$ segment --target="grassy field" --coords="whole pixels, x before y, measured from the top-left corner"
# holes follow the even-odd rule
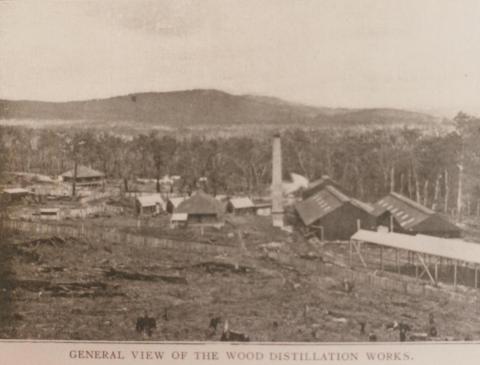
[[[451,301],[447,296],[429,297],[402,294],[356,283],[353,291],[348,293],[343,290],[344,269],[321,258],[342,249],[315,248],[298,236],[271,228],[268,219],[243,218],[244,250],[233,256],[216,256],[179,250],[131,246],[116,242],[84,241],[78,238],[27,237],[18,233],[4,234],[1,241],[1,259],[0,336],[5,338],[100,340],[142,340],[142,336],[135,331],[135,321],[146,309],[158,324],[150,340],[168,341],[185,340],[220,340],[222,325],[215,334],[208,328],[210,319],[218,316],[229,320],[230,329],[248,334],[253,341],[368,341],[368,332],[374,332],[380,341],[398,341],[398,331],[385,330],[385,324],[396,320],[411,324],[413,333],[427,331],[429,313],[434,313],[440,340],[447,338],[462,340],[468,336],[474,339],[480,339],[480,309],[478,305]],[[273,241],[281,243],[279,252],[266,252],[258,246]],[[223,235],[236,245],[231,229],[214,233],[219,237]],[[360,322],[366,322],[366,334],[360,334]],[[117,273],[132,274],[126,277]]]

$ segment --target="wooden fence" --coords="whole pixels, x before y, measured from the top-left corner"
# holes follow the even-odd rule
[[[16,220],[3,220],[2,224],[4,228],[29,233],[36,235],[54,235],[81,238],[93,241],[103,241],[119,243],[130,245],[149,247],[153,247],[165,249],[179,250],[183,252],[193,252],[220,255],[234,255],[239,253],[239,248],[228,246],[210,244],[191,241],[184,241],[132,234],[113,229],[98,227],[85,226],[83,225],[74,227],[61,225],[52,223],[31,222]]]

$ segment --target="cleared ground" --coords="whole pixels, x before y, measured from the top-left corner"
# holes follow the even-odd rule
[[[232,330],[248,334],[253,341],[368,341],[368,332],[374,332],[380,341],[398,341],[398,332],[385,330],[385,324],[396,320],[410,324],[413,332],[427,332],[429,312],[434,314],[439,335],[437,339],[480,339],[480,309],[478,305],[448,300],[448,296],[430,297],[407,295],[356,283],[350,294],[343,289],[344,269],[329,261],[329,257],[347,249],[342,246],[327,245],[322,248],[309,244],[300,237],[271,228],[269,219],[261,217],[234,218],[233,224],[219,231],[208,231],[201,237],[208,245],[224,243],[239,249],[237,254],[219,256],[150,247],[128,246],[121,242],[84,241],[80,238],[58,237],[34,237],[16,233],[5,233],[1,240],[1,259],[0,336],[7,338],[102,340],[139,340],[144,338],[134,330],[136,319],[146,310],[157,319],[157,328],[150,340],[219,340],[221,327],[214,333],[208,329],[211,318],[219,316],[228,320]],[[259,245],[278,241],[279,252],[267,252]],[[161,236],[163,228],[142,228],[144,234]],[[366,322],[366,334],[360,334],[360,322]],[[173,235],[194,235],[193,230]],[[243,238],[243,245],[238,237],[239,229]],[[108,228],[108,219],[103,224]]]

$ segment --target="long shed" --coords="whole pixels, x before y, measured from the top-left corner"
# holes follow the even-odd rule
[[[346,195],[333,186],[328,185],[308,198],[295,204],[295,209],[303,224],[307,227],[316,231],[320,238],[327,240],[347,240],[358,230],[358,223],[362,227],[367,228],[371,228],[376,224],[370,212],[374,209],[370,205],[351,198]]]
[[[385,212],[389,212],[395,219],[394,232],[402,233],[417,234],[419,233],[433,236],[451,238],[460,238],[463,231],[453,223],[446,217],[398,193],[393,192],[378,201],[375,205],[375,214],[379,217],[385,216]]]
[[[321,178],[309,183],[307,187],[302,191],[302,196],[304,200],[310,197],[323,190],[328,186],[332,186],[342,193],[347,194],[347,191],[337,182],[333,179],[327,175],[323,175]]]

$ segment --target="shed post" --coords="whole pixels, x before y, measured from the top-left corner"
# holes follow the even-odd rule
[[[393,232],[394,230],[394,218],[391,214],[390,217],[390,222],[389,220],[390,226],[390,232]]]
[[[457,283],[457,268],[458,264],[457,260],[455,260],[454,265],[454,287],[456,287]]]
[[[436,262],[435,265],[434,270],[435,282],[439,283],[438,282],[438,262]]]
[[[475,274],[474,281],[475,289],[479,288],[478,287],[478,269],[477,265],[475,265],[474,276]]]
[[[416,255],[411,255],[413,259],[413,263],[415,267],[415,278],[418,279],[418,275],[419,275],[418,271],[418,267],[416,263],[415,256]]]
[[[352,265],[352,257],[353,253],[352,250],[353,249],[352,245],[352,241],[350,239],[349,242],[349,266],[351,269]]]
[[[395,251],[395,257],[397,272],[398,273],[400,274],[399,256],[399,252],[397,248]]]
[[[320,237],[321,241],[324,241],[324,227],[322,226],[320,226]]]
[[[383,260],[383,246],[380,246],[380,268],[383,272],[384,269]]]
[[[361,228],[361,220],[359,219],[358,218],[356,222],[357,224],[357,230],[358,232]]]

